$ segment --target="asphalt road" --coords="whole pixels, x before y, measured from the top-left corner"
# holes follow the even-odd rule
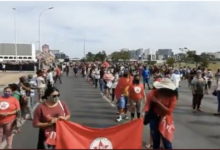
[[[211,95],[206,95],[202,102],[202,108],[203,112],[193,113],[191,107],[192,101],[192,97],[190,91],[187,87],[186,81],[182,81],[180,91],[180,99],[178,102],[174,112],[174,118],[176,130],[173,145],[175,149],[220,149],[220,117],[213,116],[217,108],[217,101],[215,97]],[[101,97],[98,89],[94,89],[83,77],[76,78],[72,76],[62,78],[64,84],[57,84],[56,86],[60,90],[61,96],[61,100],[65,101],[70,109],[72,114],[71,121],[75,122],[92,127],[99,128],[103,128],[112,126],[120,124],[115,121],[116,117],[116,107]],[[18,149],[36,149],[37,143],[38,129],[32,128],[32,122],[26,121],[22,128],[22,132],[14,136],[13,148]],[[149,137],[149,127],[145,125],[143,133],[143,147]]]

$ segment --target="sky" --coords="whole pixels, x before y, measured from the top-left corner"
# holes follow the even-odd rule
[[[50,1],[46,2],[26,2],[8,2],[0,1],[0,43],[14,43],[14,12],[11,8],[16,8],[15,16],[16,16],[17,39],[17,43],[32,43],[36,45],[36,49],[39,49],[37,41],[39,41],[38,35],[39,31],[39,14],[44,10],[50,7],[55,8],[47,11],[42,14],[40,19],[41,23],[41,45],[48,44],[51,49],[59,49],[68,55],[72,58],[84,56],[84,49],[83,40],[85,37],[85,51],[95,53],[104,50],[109,54],[115,51],[118,51],[123,48],[134,49],[143,48],[164,49],[171,49],[176,53],[180,53],[179,48],[186,47],[193,50],[197,50],[198,53],[205,52],[213,52],[220,51],[220,2],[189,2],[180,1],[178,2],[151,2],[153,1],[127,2],[124,1],[120,2],[113,1],[107,2],[90,2],[92,1],[84,2],[69,1],[55,2]]]

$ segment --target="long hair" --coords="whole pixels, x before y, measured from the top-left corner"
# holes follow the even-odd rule
[[[135,75],[133,81],[133,85],[139,85],[140,83],[140,79],[139,75]]]

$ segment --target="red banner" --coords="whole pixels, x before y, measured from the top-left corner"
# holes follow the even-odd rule
[[[108,128],[103,129],[99,129],[87,127],[76,123],[74,123],[67,121],[58,121],[57,124],[57,130],[56,132],[57,136],[56,143],[56,149],[142,149],[142,139],[143,121],[142,119],[138,119],[136,120],[131,122],[116,126]]]

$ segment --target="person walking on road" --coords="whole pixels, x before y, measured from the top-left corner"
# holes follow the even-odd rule
[[[127,111],[128,97],[128,88],[129,86],[132,82],[128,72],[124,72],[123,77],[120,78],[116,87],[115,92],[116,99],[118,102],[117,101],[118,106],[118,110],[119,114],[118,118],[116,120],[117,122],[121,122],[124,118],[127,119],[129,118],[126,115]]]
[[[61,70],[59,66],[57,66],[56,69],[56,74],[54,83],[56,84],[58,78],[60,82],[61,85],[62,83],[61,78],[62,72],[61,74]]]
[[[175,70],[172,74],[170,79],[171,79],[176,87],[177,93],[178,93],[179,88],[179,84],[181,80],[181,76],[178,70]],[[179,96],[178,95],[178,97],[179,97]]]
[[[220,69],[218,69],[215,75],[216,79],[216,80],[217,85],[220,78]]]
[[[6,65],[4,64],[2,64],[2,71],[5,72],[6,72]]]
[[[144,123],[146,124],[150,123],[150,130],[153,142],[153,149],[160,149],[160,142],[162,137],[162,139],[163,145],[165,149],[172,149],[172,143],[174,131],[173,116],[173,111],[175,107],[177,99],[177,94],[176,87],[171,80],[167,78],[163,78],[160,82],[156,80],[153,84],[153,87],[155,87],[147,96],[147,100],[144,107],[143,112],[142,112],[145,118],[144,119]]]
[[[37,77],[36,81],[37,83],[38,97],[38,102],[41,102],[41,98],[44,94],[46,87],[46,82],[43,76],[43,71],[39,70],[38,72],[37,70]]]
[[[213,74],[211,70],[209,68],[207,72],[205,75],[205,76],[207,79],[207,83],[208,89],[209,91],[208,92],[211,90],[212,82]]]
[[[45,94],[42,98],[46,100],[42,103],[36,108],[33,122],[33,126],[37,128],[39,128],[39,134],[38,145],[37,149],[55,149],[56,128],[56,124],[57,120],[69,120],[70,118],[70,113],[69,109],[65,103],[58,98],[60,98],[60,94],[58,89],[54,87],[50,87],[52,88],[48,88],[45,92]]]
[[[5,136],[7,144],[7,149],[12,149],[13,134],[14,120],[15,122],[17,112],[20,111],[20,107],[19,102],[17,99],[12,96],[12,91],[9,87],[5,87],[7,88],[4,88],[4,95],[0,97],[0,145],[2,148],[3,137]]]
[[[201,111],[200,106],[201,106],[201,102],[204,96],[204,94],[208,93],[207,88],[207,83],[203,77],[202,76],[202,72],[201,70],[197,70],[196,75],[196,76],[192,81],[191,83],[192,87],[193,101],[193,111],[194,113],[198,111]]]
[[[68,65],[66,64],[65,68],[66,76],[70,75],[69,74],[69,71],[70,69]]]
[[[95,70],[95,88],[99,87],[98,86],[98,84],[100,81],[99,82],[100,78],[100,72],[99,68],[96,67]]]
[[[47,74],[47,87],[53,87],[54,83],[54,81],[52,69],[48,69]]]
[[[217,113],[216,113],[213,115],[220,116],[220,81],[218,81],[218,84],[216,89],[214,90],[216,90],[216,94],[218,102]]]
[[[141,105],[142,101],[145,97],[145,92],[143,84],[140,84],[140,77],[139,75],[135,75],[134,77],[133,84],[130,85],[128,91],[129,89],[129,104],[127,105],[130,105],[131,119],[132,120],[134,119],[135,113],[136,111],[137,117],[138,118],[140,118],[141,112]]]
[[[79,69],[77,65],[75,65],[73,69],[75,77],[78,77],[78,73]],[[85,69],[83,67],[82,72],[84,78],[85,76],[85,72],[84,74]]]
[[[149,70],[145,65],[142,71],[142,74],[144,87],[145,89],[145,84],[147,84],[149,91],[151,89],[149,84],[150,72]]]

